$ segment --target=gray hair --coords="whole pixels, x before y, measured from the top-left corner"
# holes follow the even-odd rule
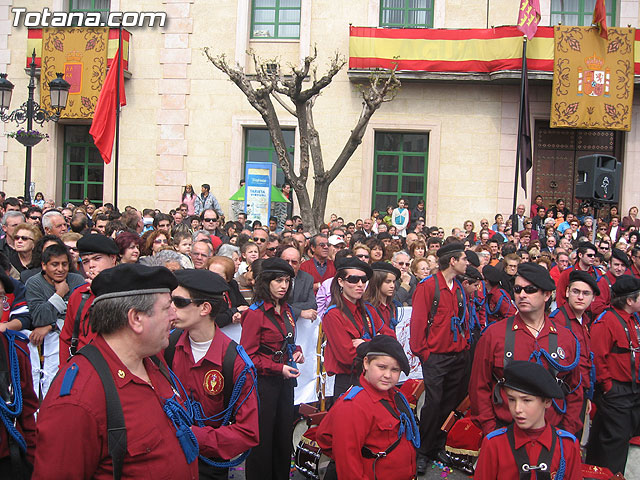
[[[53,211],[49,211],[43,215],[42,220],[42,225],[44,229],[48,229],[52,228],[52,224],[51,221],[54,216],[60,216],[64,218],[61,212],[60,212],[56,210],[51,210]]]
[[[131,310],[149,315],[153,312],[159,294],[141,294],[121,297],[109,298],[100,301],[96,303],[91,307],[90,322],[91,329],[98,334],[108,334],[119,331],[127,326],[128,322],[128,312]]]
[[[405,250],[401,250],[394,253],[392,258],[392,262],[396,262],[399,255],[404,255],[410,258],[412,258],[411,257],[408,252],[405,251]]]
[[[200,230],[194,231],[192,237],[192,242],[194,243],[199,240],[197,240],[198,235],[200,235],[201,234],[206,236],[206,239],[210,241],[210,233],[207,231],[203,229]]]
[[[15,217],[19,217],[21,218],[21,222],[24,223],[25,222],[25,218],[23,214],[21,212],[17,211],[9,211],[4,214],[1,221],[2,225],[2,226],[6,226],[7,220],[10,218]]]
[[[229,244],[224,244],[222,245],[221,245],[216,254],[219,256],[227,257],[228,258],[233,259],[233,258],[232,254],[235,253],[239,255],[240,255],[240,250],[237,246]]]
[[[155,255],[142,257],[139,263],[149,266],[166,266],[167,263],[173,262],[177,262],[182,269],[193,268],[186,256],[176,251],[165,249],[167,250],[162,250]]]

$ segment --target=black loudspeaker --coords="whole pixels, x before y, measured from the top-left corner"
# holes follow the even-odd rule
[[[595,154],[578,158],[578,179],[576,185],[576,198],[593,200],[605,203],[618,203],[621,184],[621,163],[613,156]]]

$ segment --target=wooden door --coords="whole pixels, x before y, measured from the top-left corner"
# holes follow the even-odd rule
[[[547,121],[537,121],[535,125],[535,136],[532,199],[539,194],[543,197],[545,205],[551,205],[559,198],[565,198],[566,206],[572,211],[576,212],[581,201],[576,199],[574,195],[577,176],[576,166],[578,158],[597,153],[612,155],[622,162],[622,142],[623,136],[621,132],[613,131],[562,129],[551,129]]]

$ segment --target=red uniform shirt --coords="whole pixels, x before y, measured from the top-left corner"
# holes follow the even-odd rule
[[[474,480],[491,480],[514,479],[520,478],[517,464],[512,451],[506,432],[483,440],[477,465],[475,469]],[[550,467],[551,478],[555,478],[560,464],[561,456],[561,449],[558,442],[562,442],[562,450],[565,462],[564,480],[582,480],[580,449],[577,439],[565,438],[557,436]],[[551,450],[552,440],[552,430],[548,423],[540,435],[531,435],[514,424],[514,445],[517,450],[524,445],[531,465],[536,465],[543,445],[547,450]],[[533,470],[530,479],[536,478]]]
[[[594,362],[596,366],[596,378],[603,391],[607,392],[612,386],[612,380],[623,382],[632,382],[631,367],[631,354],[629,350],[629,338],[634,349],[639,347],[637,327],[639,322],[633,315],[613,307],[594,322],[591,328],[592,349],[594,354]],[[625,321],[629,335],[628,339],[624,329],[614,311]],[[640,366],[640,354],[636,354],[636,382],[637,380],[637,371]]]
[[[473,300],[475,303],[476,311],[478,318],[479,323],[481,328],[485,327],[487,323],[486,316],[485,302],[486,300],[484,283],[485,282],[481,281],[483,288],[478,289],[475,293],[475,297]]]
[[[505,338],[508,321],[502,321],[493,324],[486,329],[476,347],[469,388],[471,407],[471,418],[482,430],[485,435],[496,429],[498,420],[503,424],[512,423],[512,417],[509,411],[507,398],[503,388],[501,390],[502,404],[498,405],[493,403],[493,394],[497,379],[503,378]],[[566,328],[556,324],[557,329],[548,318],[537,338],[533,336],[518,314],[515,318],[512,328],[515,336],[512,360],[520,360],[529,361],[532,352],[544,348],[549,353],[549,335],[556,332],[559,350],[564,356],[563,360],[560,355],[555,360],[564,365],[569,365],[575,360],[576,344],[574,337]],[[580,413],[583,402],[583,388],[578,388],[566,397],[566,412],[563,416],[553,407],[547,409],[545,417],[549,424],[565,429],[574,434],[582,428]],[[579,384],[581,375],[579,366],[568,372],[562,372],[558,375],[572,390]],[[543,366],[548,367],[546,360],[542,357]],[[562,402],[558,401],[561,407]]]
[[[374,479],[373,468],[373,459],[364,458],[361,453],[362,446],[367,446],[373,452],[383,452],[397,440],[400,423],[380,401],[385,398],[397,413],[399,413],[394,403],[395,387],[385,393],[376,389],[361,375],[360,382],[363,389],[350,400],[345,400],[346,394],[342,396],[323,419],[319,426],[316,441],[326,454],[336,460],[337,476],[341,479]],[[416,473],[416,450],[404,433],[398,446],[385,457],[376,461],[376,474],[378,479],[391,479],[398,480],[414,478]]]
[[[634,265],[636,264],[632,264],[630,268],[631,272],[632,275],[637,278],[640,278],[640,270]]]
[[[27,447],[27,458],[30,462],[34,462],[34,455],[36,440],[36,424],[34,415],[40,405],[34,391],[31,370],[31,365],[28,354],[28,348],[26,342],[20,340],[16,340],[15,346],[20,374],[20,384],[23,400],[23,406],[21,415],[17,418],[16,427],[26,441]],[[6,429],[3,424],[0,428],[0,459],[4,459],[10,456],[8,445],[8,434]],[[10,359],[8,351],[8,342],[5,334],[0,334],[0,348],[4,349],[8,369]]]
[[[392,319],[396,324],[398,321],[398,309],[396,305],[390,302],[389,304],[381,304],[374,308],[384,322],[385,326],[392,330],[395,330],[391,326]]]
[[[33,478],[42,479],[82,479],[113,480],[112,461],[108,451],[106,407],[105,393],[97,372],[85,357],[77,355],[61,368],[41,406],[37,424],[37,445]],[[163,410],[165,399],[171,398],[174,392],[170,384],[155,364],[148,358],[144,359],[144,365],[152,385],[131,373],[100,335],[92,342],[103,355],[111,371],[122,406],[127,432],[127,448],[122,473],[122,479],[198,479],[198,461],[187,464],[184,453],[176,436],[176,429]],[[61,385],[67,370],[73,364],[77,364],[78,371],[69,395],[60,396]]]
[[[195,364],[187,331],[183,332],[176,345],[172,368],[180,380],[191,398],[201,403],[205,417],[209,417],[217,414],[224,410],[224,397],[223,393],[225,382],[235,382],[240,375],[245,365],[243,360],[238,356],[234,364],[234,374],[232,379],[223,378],[223,360],[231,340],[221,330],[217,330],[206,355]],[[192,427],[200,448],[200,453],[209,458],[214,457],[225,459],[233,458],[259,443],[259,433],[257,392],[255,388],[248,397],[244,400],[252,386],[251,376],[247,376],[239,401],[245,401],[237,412],[234,424],[221,426],[219,422],[206,422],[206,427]]]
[[[283,335],[260,308],[253,309],[249,308],[242,313],[242,325],[241,344],[254,363],[259,375],[282,375],[283,366],[287,360],[286,353],[282,356],[284,362],[277,362],[273,359],[273,355],[260,350],[261,344],[274,352],[281,350],[283,345]],[[262,305],[266,311],[272,310],[283,332],[288,332],[284,323],[286,320],[293,328],[295,337],[295,321],[287,304],[281,305],[281,312],[284,316],[275,311],[273,304],[266,302]],[[298,345],[295,351],[302,351]]]
[[[431,353],[447,353],[464,351],[469,348],[468,339],[469,335],[467,322],[464,328],[464,334],[458,333],[456,341],[451,326],[451,318],[458,316],[459,311],[456,291],[461,287],[454,281],[452,290],[448,288],[447,283],[441,272],[437,273],[440,292],[440,296],[437,310],[427,336],[427,326],[435,289],[435,275],[426,278],[417,285],[412,302],[412,313],[410,327],[410,347],[413,353],[418,356],[423,364],[428,358]]]
[[[585,312],[582,318],[582,323],[578,320],[574,312],[568,304],[552,312],[550,316],[558,326],[564,326],[570,329],[577,339],[580,344],[580,363],[581,379],[584,390],[588,390],[591,385],[590,377],[592,362],[590,357],[591,353],[591,343],[588,325],[590,320]],[[567,319],[569,319],[569,327],[567,324]]]
[[[345,306],[351,313],[357,325],[357,329],[345,314],[336,307],[327,311],[322,320],[322,327],[327,339],[327,343],[324,354],[324,363],[326,371],[331,375],[336,374],[346,374],[351,373],[353,361],[356,355],[356,349],[351,342],[355,339],[361,339],[365,333],[369,334],[369,339],[376,334],[383,334],[395,337],[395,332],[391,330],[371,307],[367,306],[369,316],[363,321],[362,314],[355,304],[349,301],[342,296],[342,300]],[[371,334],[373,328],[375,333]]]
[[[314,283],[321,283],[326,280],[335,276],[336,270],[333,261],[327,259],[326,262],[327,267],[325,273],[322,275],[319,273],[314,262],[314,258],[309,259],[309,260],[302,262],[300,266],[300,270],[308,273],[313,276]]]
[[[606,280],[602,277],[602,273],[594,269],[594,267],[590,267],[586,272],[598,279],[597,282],[600,294],[594,298],[590,308],[590,309],[594,319],[607,308],[610,306],[611,295],[609,286]],[[575,265],[564,270],[559,277],[556,283],[556,298],[557,306],[560,307],[567,303],[566,292],[569,281],[569,276],[573,269],[580,271],[579,263],[578,261]]]
[[[94,339],[96,335],[90,328],[88,312],[96,296],[91,292],[89,284],[84,284],[73,291],[69,299],[64,324],[61,330],[59,339],[60,345],[59,351],[60,361],[60,366],[65,364],[70,355],[69,349],[76,319],[78,310],[82,301],[82,294],[86,292],[90,294],[84,304],[78,332],[79,334],[78,350]]]
[[[498,286],[494,286],[488,293],[487,298],[489,301],[489,312],[495,312],[493,313],[489,313],[489,324],[509,317],[516,314],[517,310],[508,293],[503,289]]]

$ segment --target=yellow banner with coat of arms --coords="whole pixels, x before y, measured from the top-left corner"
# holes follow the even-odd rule
[[[71,84],[67,106],[61,113],[61,118],[86,119],[92,119],[100,91],[106,75],[107,63],[107,47],[109,36],[109,28],[44,28],[42,39],[41,104],[46,110],[51,110],[48,83],[56,77],[56,72],[63,72],[65,80]]]
[[[550,124],[552,128],[573,128],[629,131],[631,127],[634,71],[634,51],[635,29],[612,27],[608,29],[608,40],[601,38],[596,27],[554,26],[554,72]]]

